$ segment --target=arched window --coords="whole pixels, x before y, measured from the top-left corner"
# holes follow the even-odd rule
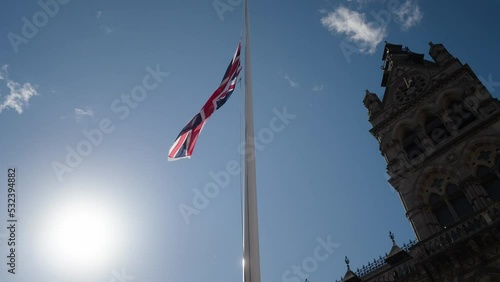
[[[431,116],[427,117],[426,122],[425,120],[424,128],[427,135],[435,144],[438,144],[450,136],[450,135],[446,128],[439,118],[435,116]]]
[[[448,116],[452,119],[456,126],[458,130],[461,130],[475,120],[476,118],[473,113],[468,110],[463,103],[457,102],[459,101],[454,101],[449,104],[447,108],[448,114]]]
[[[447,192],[448,201],[458,217],[458,218],[462,218],[473,212],[473,209],[471,205],[467,199],[463,191],[459,189],[458,185],[452,184],[448,184],[446,194]]]
[[[483,165],[479,165],[476,172],[476,175],[480,183],[492,199],[496,200],[500,199],[500,179],[494,171],[495,167],[489,168]],[[500,157],[497,156],[495,160],[496,167],[498,167]]]
[[[431,193],[429,199],[429,204],[436,218],[442,227],[448,227],[454,223],[458,220],[463,218],[473,212],[473,208],[462,190],[456,185],[452,183],[448,183],[445,193],[441,196],[435,193]]]
[[[404,135],[402,142],[403,148],[405,151],[407,155],[409,160],[411,160],[423,153],[422,146],[420,141],[416,133],[412,130],[407,130]]]
[[[454,217],[451,212],[443,198],[434,193],[432,193],[429,199],[429,203],[433,212],[441,226],[444,227],[451,225],[454,221]]]

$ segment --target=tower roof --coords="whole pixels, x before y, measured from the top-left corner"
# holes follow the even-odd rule
[[[401,45],[392,44],[386,42],[382,58],[385,62],[382,68],[384,72],[381,84],[382,87],[385,87],[386,85],[394,63],[401,64],[424,64],[424,54],[421,54],[410,51],[408,47],[404,47]]]
[[[390,54],[400,52],[402,49],[402,45],[394,44],[393,44],[386,42],[384,48],[383,57],[382,55],[382,60],[385,60],[387,56],[387,54],[392,53]]]
[[[361,282],[362,280],[350,269],[349,262],[350,262],[348,257],[346,255],[345,260],[345,262],[347,266],[347,270],[342,280],[342,282]]]
[[[393,245],[389,253],[385,259],[385,260],[388,264],[393,265],[397,264],[405,260],[406,259],[411,257],[407,252],[399,247],[396,243],[394,238],[394,234],[391,232],[389,232],[389,235],[392,241]]]

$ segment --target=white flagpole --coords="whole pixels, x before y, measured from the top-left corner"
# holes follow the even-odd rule
[[[260,265],[259,244],[258,221],[257,203],[256,180],[255,148],[254,139],[253,108],[252,83],[250,49],[249,15],[248,10],[248,0],[245,0],[244,6],[245,22],[245,115],[245,154],[244,196],[243,253],[244,264],[243,269],[243,282],[260,282]]]

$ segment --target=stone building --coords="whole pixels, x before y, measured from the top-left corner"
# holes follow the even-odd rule
[[[490,94],[467,64],[463,64],[449,53],[443,45],[430,43],[429,54],[433,61],[425,60],[423,54],[415,53],[399,45],[386,43],[382,59],[384,63],[382,81],[385,92],[382,99],[367,90],[363,102],[369,113],[369,121],[373,126],[370,131],[380,144],[379,148],[387,163],[387,171],[390,176],[389,182],[399,194],[408,218],[417,240],[399,248],[391,234],[393,245],[388,254],[355,271],[349,268],[342,281],[500,281],[500,102]]]

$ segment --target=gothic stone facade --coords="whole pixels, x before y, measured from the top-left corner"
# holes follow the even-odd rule
[[[434,61],[425,60],[423,54],[417,54],[402,46],[386,43],[383,56],[384,62],[382,84],[385,89],[382,102],[375,93],[367,92],[363,101],[369,112],[369,120],[373,127],[370,131],[380,144],[380,150],[386,161],[391,184],[399,194],[417,239],[415,243],[400,248],[394,243],[390,254],[357,272],[349,270],[343,280],[352,281],[500,281],[500,102],[491,95],[467,64],[463,64],[449,53],[443,45],[430,43],[429,54]]]

